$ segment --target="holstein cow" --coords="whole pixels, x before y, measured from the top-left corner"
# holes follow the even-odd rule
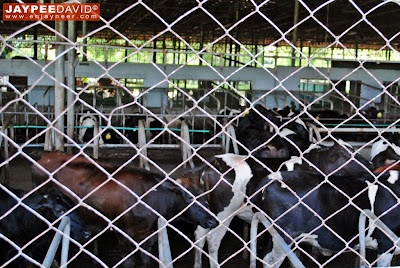
[[[286,145],[290,156],[294,156],[299,155],[307,149],[312,144],[310,140],[309,133],[308,129],[304,121],[299,118],[294,117],[290,119],[282,125],[282,127],[278,133]]]
[[[39,263],[43,262],[47,250],[55,233],[49,227],[57,228],[61,218],[65,216],[69,216],[71,225],[71,238],[77,242],[83,244],[90,236],[90,231],[86,228],[76,212],[69,210],[74,206],[71,200],[55,189],[44,194],[35,193],[28,193],[22,190],[10,189],[11,193],[3,189],[0,189],[0,232],[3,236],[0,240],[0,265],[7,263],[13,267],[27,267],[30,261],[35,261]],[[18,247],[23,249],[22,254],[18,255]],[[18,205],[19,198],[22,203]]]
[[[160,120],[155,118],[151,116],[141,115],[137,114],[139,115],[131,115],[126,117],[125,123],[125,127],[132,128],[136,128],[134,129],[129,129],[125,131],[125,135],[132,143],[137,144],[139,139],[138,138],[138,130],[136,129],[139,125],[139,121],[142,120],[147,123],[143,126],[146,128],[151,128],[150,133],[152,134],[153,138],[156,137],[154,143],[161,143],[162,141],[162,135],[158,135],[161,131],[159,129],[164,127],[162,122]]]
[[[194,267],[199,268],[202,266],[201,249],[203,248],[206,241],[207,240],[210,257],[210,267],[219,267],[218,258],[218,251],[221,241],[227,230],[234,216],[242,217],[247,221],[251,220],[252,214],[251,210],[247,211],[243,210],[246,198],[246,188],[253,176],[251,168],[246,162],[244,156],[229,154],[214,156],[216,157],[210,163],[213,167],[206,167],[197,169],[193,174],[198,177],[204,182],[205,190],[208,191],[207,198],[211,210],[217,217],[220,221],[220,225],[211,231],[210,228],[205,228],[200,226],[196,229],[195,234],[196,246]]]
[[[236,130],[238,141],[246,148],[251,151],[253,156],[261,158],[288,158],[294,155],[298,155],[309,147],[311,143],[307,126],[299,116],[291,112],[284,117],[280,115],[277,111],[267,109],[257,104],[246,116],[242,117]],[[240,153],[245,155],[248,151],[241,147]]]
[[[275,226],[279,226],[278,230],[284,230],[283,237],[288,244],[301,248],[301,243],[309,244],[325,253],[350,250],[358,244],[358,227],[360,211],[364,209],[369,209],[374,213],[393,231],[398,234],[400,233],[400,209],[398,205],[398,199],[400,195],[399,171],[392,170],[383,174],[348,175],[331,175],[327,177],[313,172],[297,170],[272,173],[261,182],[255,194],[251,200],[257,210],[265,213],[272,220]],[[394,254],[399,254],[398,250],[394,251],[394,242],[370,222],[367,230],[366,247],[378,251],[378,258],[376,263],[378,267],[389,267]],[[284,260],[285,255],[276,241],[272,239],[269,251],[263,259],[264,267],[279,267]]]
[[[355,174],[359,175],[368,173],[370,168],[369,162],[358,155],[350,148],[345,148],[340,144],[336,144],[332,147],[320,148],[314,145],[303,158],[297,157],[285,162],[281,159],[267,158],[261,159],[231,154],[217,155],[207,164],[192,171],[192,176],[199,177],[204,183],[207,199],[211,210],[217,217],[221,223],[221,225],[212,230],[206,228],[198,227],[195,232],[196,244],[199,249],[196,249],[194,267],[201,267],[202,258],[200,249],[202,249],[207,241],[210,258],[210,267],[218,267],[218,251],[222,240],[234,216],[236,216],[250,223],[253,213],[248,203],[248,197],[252,196],[260,182],[265,176],[265,175],[277,170],[299,170],[302,172],[311,172],[321,175],[320,171],[325,174],[334,174],[346,176],[349,174]],[[307,163],[315,161],[314,166]]]
[[[383,167],[394,163],[400,160],[400,147],[386,140],[382,139],[380,139],[374,143],[371,149],[370,156],[371,154],[371,162],[374,164],[375,168]]]
[[[80,127],[78,133],[78,140],[81,144],[89,142],[93,137],[94,133],[94,127],[99,124],[98,123],[98,117],[95,115],[91,114],[88,112],[79,118],[79,125]],[[99,141],[100,145],[104,143],[101,137],[100,137]]]
[[[94,128],[96,125],[100,127],[101,124],[98,119],[99,117],[94,114],[90,114],[89,112],[81,116],[79,122],[80,128],[78,132],[78,141],[81,143],[86,143],[93,139],[94,133]],[[99,133],[101,133],[99,140],[99,144],[103,144],[105,143],[112,144],[116,144],[121,143],[122,138],[121,137],[122,134],[118,134],[117,131],[111,128],[107,128],[105,129],[99,128]]]
[[[302,157],[293,157],[284,163],[284,168],[279,170],[292,171],[296,169],[312,172],[317,171],[325,175],[332,173],[339,175],[362,175],[365,173],[369,173],[373,168],[370,162],[359,154],[349,145],[341,140],[335,142],[333,146],[327,147],[313,144],[307,149]]]
[[[169,220],[179,214],[182,219],[192,222],[206,228],[214,228],[218,222],[206,211],[208,210],[202,198],[196,199],[195,196],[199,194],[198,189],[201,189],[199,181],[183,179],[172,182],[161,175],[149,172],[145,170],[127,167],[121,168],[97,161],[95,163],[82,156],[77,157],[57,152],[44,153],[38,164],[33,166],[32,174],[35,181],[40,183],[49,179],[49,172],[60,183],[68,188],[69,191],[55,183],[65,194],[70,196],[77,204],[83,202],[98,212],[82,215],[95,227],[105,221],[108,228],[112,226],[121,233],[128,234],[120,247],[124,249],[128,255],[123,265],[131,268],[134,262],[133,253],[137,251],[141,252],[143,265],[148,266],[150,260],[145,252],[150,252],[157,239],[157,220],[161,216]],[[135,250],[135,242],[144,242]]]
[[[239,119],[239,123],[236,129],[236,133],[237,139],[242,146],[239,146],[239,150],[241,154],[247,154],[248,150],[253,151],[252,155],[256,157],[267,158],[289,158],[289,153],[288,148],[282,138],[274,132],[275,128],[281,125],[282,118],[275,111],[267,109],[258,104],[254,108],[249,110],[249,113]]]

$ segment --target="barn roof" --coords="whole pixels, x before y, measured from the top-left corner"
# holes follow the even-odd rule
[[[134,2],[130,0],[88,0],[88,2],[100,3],[101,15],[104,20],[96,22],[88,22],[88,32],[94,31],[95,36],[104,37],[108,40],[120,38],[121,34],[131,39],[152,39],[156,34],[159,40],[182,39],[191,42],[209,42],[222,43],[234,41],[243,44],[255,44],[288,43],[292,41],[297,28],[297,46],[315,46],[344,45],[348,47],[380,48],[388,44],[397,50],[400,39],[400,6],[393,0],[329,0],[325,1],[299,0],[297,26],[293,28],[295,17],[295,1],[281,0],[262,1],[258,0],[214,0],[210,1],[158,0],[146,0]],[[0,34],[10,34],[25,26],[29,26],[33,22],[13,22],[1,21],[0,26]],[[55,34],[40,24],[37,28],[39,34]],[[23,32],[27,34],[33,34],[33,26]],[[82,34],[79,22],[78,27],[78,35]],[[54,22],[47,23],[53,27]],[[103,27],[99,32],[95,30]]]

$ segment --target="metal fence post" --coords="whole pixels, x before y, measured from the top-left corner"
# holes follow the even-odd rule
[[[236,135],[234,127],[231,124],[226,127],[226,133],[223,134],[224,138],[223,141],[224,141],[223,145],[224,147],[225,153],[229,153],[230,151],[230,145],[232,141],[232,143],[234,154],[239,154],[239,151],[237,142]]]
[[[99,157],[99,146],[100,134],[99,136],[100,131],[100,127],[99,120],[95,120],[95,122],[93,128],[94,128],[93,131],[94,140],[93,143],[94,143],[93,150],[93,157],[96,159],[100,158]]]
[[[59,44],[57,45],[56,54],[57,59],[55,62],[55,90],[54,115],[56,120],[55,127],[60,131],[56,133],[55,142],[55,149],[58,151],[64,151],[64,115],[63,117],[65,105],[64,103],[65,97],[65,90],[63,86],[65,77],[64,55],[62,54],[64,50],[64,46]],[[56,21],[56,31],[59,33],[55,35],[58,42],[64,41],[60,35],[65,36],[65,21]]]
[[[294,267],[305,268],[305,267],[295,254],[287,244],[281,236],[272,225],[270,221],[269,221],[262,213],[258,212],[254,214],[253,219],[251,224],[250,239],[251,240],[250,245],[251,254],[250,257],[250,268],[256,268],[256,262],[257,250],[256,246],[257,240],[257,231],[259,222],[261,222],[265,227],[271,235],[273,240],[275,240],[289,259]]]
[[[138,123],[138,144],[142,155],[140,157],[140,167],[145,169],[150,170],[150,167],[147,158],[146,138],[145,124],[145,120],[141,119]]]
[[[182,119],[181,128],[181,139],[182,137],[181,146],[182,154],[184,165],[187,166],[187,162],[189,162],[190,167],[193,168],[195,167],[192,156],[192,150],[190,145],[191,143],[190,142],[189,129],[187,124],[184,119],[183,121]]]
[[[158,238],[159,255],[159,259],[161,262],[159,265],[160,268],[173,268],[171,253],[170,247],[167,230],[166,223],[164,219],[160,217],[158,220],[158,231],[159,229]]]
[[[63,238],[62,247],[61,259],[60,266],[67,268],[66,264],[68,261],[68,255],[70,235],[70,218],[66,215],[61,221],[59,226],[58,229],[60,232],[56,232],[56,233],[48,250],[45,258],[42,265],[47,268],[51,267],[51,265],[53,261],[62,237]],[[62,232],[63,234],[59,233]]]
[[[67,112],[67,135],[72,139],[74,139],[74,116],[75,112],[74,101],[75,81],[76,83],[75,72],[75,68],[76,52],[74,47],[68,51],[68,73],[67,84],[69,88],[67,92],[67,106],[70,107]],[[76,41],[76,21],[68,21],[68,39],[72,42]],[[67,148],[68,153],[72,153],[72,146]]]

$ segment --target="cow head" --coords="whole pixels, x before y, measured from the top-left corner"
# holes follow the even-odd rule
[[[380,140],[374,143],[371,149],[371,160],[374,165],[375,168],[383,167],[384,166],[390,165],[400,160],[400,147],[383,139]]]
[[[374,106],[373,108],[372,106],[365,110],[362,110],[361,113],[368,119],[378,119],[383,117],[384,110],[377,110]]]
[[[354,149],[348,145],[342,142],[336,143],[323,153],[320,157],[322,169],[326,175],[327,174],[334,172],[335,175],[342,176],[350,175],[355,176],[364,174],[368,173],[368,170],[372,170],[372,166],[370,162],[360,155],[356,153]]]
[[[202,227],[207,229],[216,227],[218,223],[214,216],[209,213],[210,210],[205,197],[204,192],[204,184],[198,175],[194,172],[189,172],[179,177],[176,181],[176,183],[184,187],[186,189],[182,189],[180,186],[176,186],[178,193],[182,198],[186,206],[190,207],[185,211],[184,215],[185,219],[196,224],[198,224]],[[197,198],[195,198],[189,193],[191,193]]]
[[[68,212],[74,205],[72,201],[58,190],[54,188],[50,188],[46,193],[39,195],[34,196],[30,204],[31,207],[51,222],[53,222],[57,219],[61,217],[67,216],[70,218],[71,230],[71,237],[77,241],[83,243],[87,241],[91,234],[91,232],[85,225],[81,219],[75,211]]]
[[[282,138],[275,133],[267,131],[262,131],[255,129],[249,129],[246,134],[240,141],[248,150],[253,151],[252,154],[254,157],[261,158],[289,158],[289,151],[287,147]]]
[[[297,136],[302,139],[308,141],[309,139],[309,132],[304,122],[304,121],[299,118],[294,121],[291,121],[286,127],[291,130],[295,132]]]

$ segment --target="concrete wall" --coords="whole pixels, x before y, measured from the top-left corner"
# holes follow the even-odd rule
[[[399,72],[394,70],[386,70],[376,69],[372,70],[339,68],[330,68],[332,69],[305,67],[300,68],[294,67],[279,67],[275,69],[268,69],[249,67],[240,68],[232,67],[222,67],[167,65],[120,63],[114,66],[110,62],[107,67],[104,63],[87,62],[78,64],[76,71],[76,77],[99,77],[103,75],[108,75],[118,78],[144,78],[144,86],[151,88],[147,97],[147,106],[152,107],[160,107],[162,99],[167,100],[165,95],[161,98],[162,92],[155,89],[168,87],[168,80],[178,79],[233,81],[251,81],[253,90],[299,90],[300,79],[329,79],[333,81],[344,80],[353,80],[362,81],[361,98],[371,99],[378,95],[381,91],[374,88],[382,88],[383,81],[395,81],[399,79]],[[28,76],[29,85],[54,86],[54,62],[22,60],[0,59],[0,76],[5,75]],[[41,102],[42,90],[30,92],[30,102],[34,101]],[[272,107],[285,105],[283,101],[267,97],[266,104]],[[254,96],[252,101],[266,93],[259,92]]]

